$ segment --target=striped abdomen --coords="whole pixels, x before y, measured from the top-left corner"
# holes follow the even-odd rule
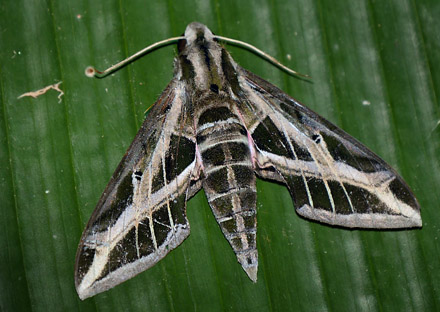
[[[239,262],[252,280],[256,282],[257,272],[258,256],[256,248],[256,180],[253,168],[246,129],[240,122],[239,118],[226,107],[210,107],[201,114],[197,127],[197,143],[201,155],[205,178],[203,182],[203,187],[209,203],[218,223],[237,256]]]

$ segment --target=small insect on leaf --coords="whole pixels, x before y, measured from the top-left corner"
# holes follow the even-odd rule
[[[229,242],[245,272],[253,282],[257,282],[258,254],[256,246],[257,228],[256,205],[256,177],[284,183],[290,191],[297,213],[306,218],[331,225],[353,228],[370,228],[383,229],[421,227],[420,207],[410,188],[392,168],[362,144],[273,85],[237,65],[230,55],[217,41],[241,42],[214,35],[205,25],[193,22],[187,26],[184,36],[158,42],[102,72],[91,67],[86,70],[88,76],[104,77],[127,63],[161,45],[178,42],[178,55],[175,61],[175,75],[157,101],[150,109],[144,122],[101,197],[82,235],[76,258],[75,281],[78,294],[83,299],[107,290],[151,267],[184,241],[190,232],[186,211],[186,201],[203,188],[213,213],[225,237]]]

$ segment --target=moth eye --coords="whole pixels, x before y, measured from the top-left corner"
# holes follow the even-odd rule
[[[315,143],[319,144],[321,141],[321,136],[318,134],[316,134],[312,136],[312,140],[316,142]]]
[[[179,39],[177,46],[179,54],[180,53],[185,49],[187,44],[187,40],[185,39],[181,39],[180,41]]]
[[[213,41],[218,42],[219,42],[218,38],[215,37],[216,35],[213,31],[212,34],[214,36]]]

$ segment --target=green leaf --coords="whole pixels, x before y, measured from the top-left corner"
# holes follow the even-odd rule
[[[17,1],[3,1],[0,8],[0,311],[102,310],[201,311],[238,310],[242,311],[291,310],[431,311],[440,309],[440,229],[439,188],[440,120],[438,96],[440,89],[440,6],[437,0],[347,1],[263,0],[251,1],[129,1]],[[183,33],[186,25],[193,21],[202,22],[217,34],[249,42],[277,58],[286,65],[313,77],[313,84],[295,79],[248,51],[234,47],[227,47],[239,64],[278,86],[364,143],[393,166],[412,187],[421,204],[424,227],[420,230],[394,231],[353,231],[316,224],[298,217],[285,186],[258,180],[258,246],[260,261],[257,284],[253,284],[244,273],[218,227],[202,191],[189,201],[188,214],[192,231],[190,237],[156,266],[115,288],[81,302],[75,291],[73,277],[76,248],[82,231],[110,177],[141,124],[145,112],[172,77],[175,47],[162,48],[104,79],[89,79],[83,73],[87,65],[94,65],[103,69],[154,42]],[[64,94],[59,102],[57,91],[50,90],[36,98],[17,96],[60,82]]]

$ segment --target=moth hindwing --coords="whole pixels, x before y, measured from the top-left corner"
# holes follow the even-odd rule
[[[225,237],[233,248],[239,262],[252,281],[257,282],[258,253],[256,247],[256,176],[286,184],[291,194],[297,213],[304,217],[324,223],[352,228],[408,228],[421,226],[420,208],[412,192],[399,175],[387,164],[359,142],[269,83],[237,65],[226,50],[217,43],[216,38],[206,26],[198,23],[190,23],[179,43],[179,53],[175,62],[175,75],[152,108],[105,190],[83,233],[77,253],[75,275],[76,287],[81,300],[109,289],[151,267],[182,242],[191,233],[186,214],[186,201],[203,187],[213,213]]]

